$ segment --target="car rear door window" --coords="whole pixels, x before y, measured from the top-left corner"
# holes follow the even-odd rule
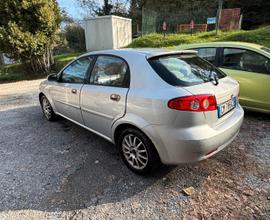
[[[269,59],[264,56],[259,54],[259,53],[244,49],[232,48],[224,48],[223,53],[223,59],[222,66],[220,67],[231,69],[246,71],[250,72],[265,73],[269,73]]]
[[[213,64],[215,63],[216,58],[216,54],[217,48],[195,48],[194,51],[195,49],[198,53],[198,57],[199,56],[204,59]]]
[[[124,87],[129,87],[129,69],[127,63],[122,59],[118,57],[105,55],[104,56],[102,55],[103,56],[98,56],[95,64],[90,77],[90,82],[91,84],[107,86]]]
[[[68,83],[83,83],[88,69],[93,60],[93,58],[91,57],[84,57],[79,59],[78,59],[73,62],[68,66],[64,69],[61,75],[61,82]]]

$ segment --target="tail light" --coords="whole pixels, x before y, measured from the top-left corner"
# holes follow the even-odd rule
[[[173,99],[168,102],[168,106],[169,108],[183,111],[205,112],[206,111],[213,111],[217,109],[217,105],[215,96],[211,95],[192,95],[194,96],[189,96],[181,97]]]

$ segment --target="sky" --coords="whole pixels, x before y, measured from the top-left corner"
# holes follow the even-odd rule
[[[77,1],[78,0],[57,0],[59,4],[60,8],[64,8],[68,13],[68,14],[76,19],[82,19],[85,15],[85,14],[82,8],[81,9]]]
[[[57,0],[57,1],[59,4],[60,8],[64,8],[68,13],[69,15],[75,19],[80,20],[81,20],[88,15],[87,14],[79,5],[78,1],[76,0]],[[101,5],[103,2],[103,0],[94,0],[97,2]]]

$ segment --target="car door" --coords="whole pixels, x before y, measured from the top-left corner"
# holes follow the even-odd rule
[[[81,93],[81,106],[83,119],[87,127],[100,134],[110,139],[111,139],[111,129],[113,122],[119,118],[123,117],[125,113],[126,105],[126,99],[129,87],[130,74],[128,65],[126,61],[119,57],[107,55],[99,55],[97,58],[91,73],[90,76],[89,82],[83,86]]]
[[[49,92],[53,100],[56,109],[55,109],[57,113],[83,125],[83,121],[81,113],[80,104],[80,97],[81,89],[84,83],[88,69],[94,59],[90,57],[83,57],[76,60],[67,66],[60,74],[59,80],[54,85],[50,87]]]
[[[254,51],[238,48],[231,48],[222,48],[222,55],[220,68],[228,75],[236,79],[240,84],[240,103],[244,106],[256,109],[266,110],[270,111],[270,95],[269,97],[270,89],[270,83],[269,58]]]

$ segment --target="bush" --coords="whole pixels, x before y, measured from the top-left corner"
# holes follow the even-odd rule
[[[70,24],[65,27],[65,31],[66,39],[68,43],[69,48],[74,50],[75,51],[84,51],[86,50],[85,37],[85,32],[83,28],[80,25],[72,23],[73,24]]]
[[[13,81],[28,80],[35,79],[44,78],[49,74],[47,73],[33,73],[29,72],[29,67],[27,64],[23,63],[14,63],[16,64],[0,65],[0,83],[12,82]],[[52,67],[51,72],[59,72],[66,64],[74,59],[81,54],[79,53],[71,53],[67,54],[64,54],[58,55],[54,57],[55,61],[54,65]]]
[[[169,34],[165,36],[165,37],[161,34],[154,33],[154,34],[145,35],[134,40],[132,42],[128,47],[134,48],[143,47],[170,47],[177,46],[181,44],[201,43],[205,42],[218,41],[240,41],[260,44],[265,46],[270,47],[270,26],[261,28],[250,31],[238,31],[222,32],[216,35],[215,31],[199,33],[193,35],[187,34]]]

